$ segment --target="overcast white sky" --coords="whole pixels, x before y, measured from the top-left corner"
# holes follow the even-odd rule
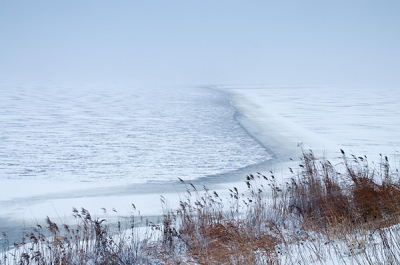
[[[350,0],[286,0],[240,0],[172,0],[88,1],[76,0],[60,1],[48,0],[34,1],[4,0],[0,3],[0,81],[14,81],[35,82],[40,81],[112,83],[182,85],[235,84],[323,84],[400,85],[400,0],[375,1],[363,0],[358,1]]]

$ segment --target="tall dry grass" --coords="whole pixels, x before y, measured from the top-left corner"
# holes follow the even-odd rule
[[[47,216],[46,221],[46,228],[39,225],[33,227],[28,231],[23,231],[21,239],[18,243],[14,243],[12,248],[5,244],[4,247],[4,252],[0,254],[1,259],[0,264],[145,264],[151,261],[149,253],[149,243],[157,234],[155,227],[150,225],[146,227],[139,227],[141,220],[140,216],[133,215],[129,217],[130,222],[123,224],[119,222],[115,224],[108,224],[106,220],[93,218],[89,212],[83,208],[79,211],[74,208],[72,213],[77,223],[71,226],[66,224],[60,225],[52,221]],[[4,233],[2,237],[7,237]]]
[[[203,187],[201,192],[193,184],[180,180],[188,192],[177,209],[168,209],[162,199],[165,212],[160,224],[149,223],[141,231],[134,222],[124,227],[120,224],[112,225],[103,220],[93,219],[85,209],[73,212],[78,224],[74,229],[64,225],[61,229],[47,218],[46,236],[42,227],[33,228],[32,232],[24,234],[22,242],[12,251],[3,253],[0,264],[307,264],[400,264],[400,181],[398,172],[391,169],[387,158],[383,157],[377,168],[372,167],[366,157],[347,156],[342,152],[342,163],[334,166],[328,160],[316,158],[310,150],[303,153],[298,167],[284,185],[279,185],[273,173],[248,175],[246,179],[247,190],[239,191],[235,186],[230,191],[228,198],[223,198],[216,192]]]
[[[365,157],[347,157],[343,151],[343,162],[336,168],[326,159],[317,159],[311,151],[304,152],[299,165],[299,169],[284,186],[279,186],[272,172],[267,176],[259,173],[247,176],[246,182],[248,189],[242,194],[235,187],[230,192],[230,199],[223,201],[218,194],[206,190],[201,194],[189,183],[184,183],[188,190],[188,198],[182,201],[179,208],[168,212],[168,221],[164,223],[165,242],[163,252],[169,254],[167,261],[172,263],[182,262],[182,257],[197,264],[298,264],[311,263],[324,264],[330,260],[334,264],[341,264],[351,262],[358,264],[374,264],[378,262],[385,264],[396,264],[400,259],[398,229],[400,206],[400,180],[397,172],[391,172],[387,157],[383,159],[378,168],[372,168]]]

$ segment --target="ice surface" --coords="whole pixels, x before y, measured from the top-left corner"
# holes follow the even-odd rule
[[[290,150],[285,154],[298,152],[297,144],[302,142],[310,147],[319,155],[325,155],[333,157],[339,154],[339,148],[344,149],[348,154],[353,153],[358,156],[366,155],[372,161],[379,163],[381,158],[379,154],[386,155],[398,166],[399,161],[400,139],[400,89],[393,87],[338,87],[334,86],[314,87],[259,87],[226,88],[233,96],[233,102],[241,111],[253,128],[254,133],[267,143],[276,143],[276,147]]]
[[[252,164],[256,164],[269,159],[266,151],[239,126],[233,117],[235,111],[229,104],[224,93],[205,88],[174,88],[62,87],[26,87],[1,87],[0,121],[2,125],[0,129],[1,146],[0,151],[0,178],[31,180],[45,179],[51,181],[103,182],[119,184],[140,183],[148,181],[162,181],[175,180],[179,177],[186,179],[195,179],[201,177],[230,171]]]

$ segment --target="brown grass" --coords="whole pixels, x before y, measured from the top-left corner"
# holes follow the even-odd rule
[[[2,254],[1,264],[204,264],[323,264],[328,260],[334,260],[336,264],[400,264],[400,230],[399,226],[400,200],[400,180],[397,172],[391,170],[388,159],[383,158],[378,168],[372,168],[365,157],[346,156],[343,151],[342,163],[336,166],[324,159],[317,159],[311,151],[304,152],[297,170],[287,182],[285,187],[279,186],[273,173],[266,175],[259,173],[247,176],[246,181],[248,189],[242,193],[235,187],[230,191],[229,198],[221,198],[217,192],[212,192],[204,187],[204,192],[199,192],[194,185],[181,180],[182,184],[186,186],[187,194],[177,209],[165,209],[162,224],[148,223],[146,232],[138,233],[135,225],[123,228],[120,223],[113,226],[102,220],[93,219],[86,209],[72,211],[78,224],[74,229],[64,224],[61,230],[57,224],[47,219],[47,236],[41,227],[33,228],[32,233],[25,233],[22,241],[13,252]]]
[[[298,171],[284,188],[277,185],[273,173],[267,177],[259,173],[255,176],[249,175],[246,182],[250,197],[245,199],[235,187],[231,192],[230,200],[223,205],[217,193],[211,194],[207,189],[201,197],[194,188],[195,196],[189,195],[186,201],[182,201],[179,209],[169,212],[168,222],[164,223],[164,228],[168,236],[170,246],[175,239],[175,245],[182,244],[186,250],[185,256],[197,264],[281,264],[281,256],[295,245],[300,248],[304,241],[312,242],[313,252],[307,257],[299,257],[304,262],[312,261],[322,263],[329,251],[328,245],[324,254],[320,254],[317,245],[323,241],[327,245],[338,240],[349,249],[348,253],[359,252],[368,242],[360,242],[359,238],[372,231],[380,236],[370,245],[383,242],[389,249],[399,243],[394,237],[390,244],[384,229],[399,223],[400,203],[400,182],[397,174],[390,172],[389,162],[385,157],[378,170],[371,169],[366,158],[352,157],[351,161],[343,154],[342,173],[337,170],[329,161],[316,158],[310,150],[309,154],[304,152]],[[385,259],[395,260],[400,252],[389,252]],[[377,256],[371,257],[365,252],[360,264],[368,260],[378,259]],[[177,262],[174,254],[169,262]],[[264,186],[270,186],[267,191]],[[177,250],[169,248],[170,252]],[[267,196],[268,190],[271,195]]]
[[[365,225],[381,227],[385,225],[390,225],[392,221],[397,224],[398,213],[400,212],[400,184],[397,174],[394,180],[395,174],[391,174],[387,158],[381,163],[381,167],[384,169],[381,174],[377,174],[377,171],[370,169],[367,161],[363,158],[358,158],[354,157],[351,164],[343,152],[343,164],[345,171],[342,175],[333,167],[329,161],[322,160],[317,160],[314,156],[312,152],[303,154],[302,163],[300,165],[303,169],[296,179],[292,179],[292,182],[288,190],[290,198],[289,208],[296,213],[309,223],[313,228],[324,229],[328,226],[334,226],[344,224],[358,227],[364,227]]]

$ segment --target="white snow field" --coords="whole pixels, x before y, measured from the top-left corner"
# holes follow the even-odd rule
[[[249,131],[262,142],[277,149],[275,152],[298,153],[297,143],[303,143],[312,149],[318,155],[325,155],[329,157],[334,157],[341,152],[338,148],[344,149],[348,153],[353,153],[358,156],[367,155],[370,161],[380,162],[380,154],[385,155],[394,162],[398,163],[400,144],[400,88],[392,87],[341,87],[333,86],[311,87],[294,86],[290,87],[255,86],[251,87],[220,87],[232,94],[232,103],[242,114],[242,122],[246,124]]]

